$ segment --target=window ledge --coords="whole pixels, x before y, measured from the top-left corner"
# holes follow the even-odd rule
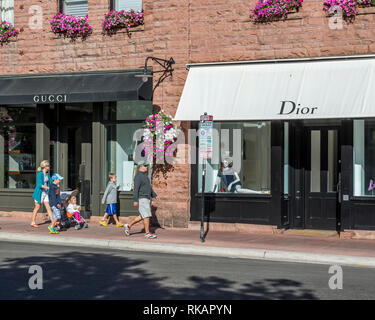
[[[145,31],[145,24],[141,25],[140,25],[133,27],[132,26],[128,32],[126,29],[127,28],[120,28],[116,30],[113,34],[108,34],[110,36],[117,34],[130,34],[134,32],[141,32]],[[105,35],[107,35],[106,33],[102,33]]]
[[[367,6],[365,7],[359,7],[359,13],[358,11],[357,15],[362,15],[375,14],[375,7],[373,6]]]
[[[272,195],[270,194],[254,194],[248,193],[244,194],[236,193],[221,193],[205,192],[205,196],[211,197],[226,198],[224,197],[243,198],[263,198],[261,199],[268,198],[272,198]],[[201,193],[197,193],[196,192],[195,197],[201,198]]]
[[[132,27],[130,28],[129,32],[124,28],[119,29],[115,32],[112,34],[107,34],[102,32],[100,33],[104,36],[112,36],[118,34],[131,34],[135,32],[144,32],[145,30],[145,25],[138,25],[140,26]],[[80,38],[83,42],[86,38],[78,37],[75,38],[67,37],[62,34],[60,35],[55,35],[51,38],[55,40],[60,39],[66,39],[70,41],[80,40]],[[94,34],[94,31],[93,33],[87,36],[87,38],[88,38]],[[15,42],[18,40],[14,40],[12,41],[8,41],[11,42]]]
[[[355,15],[357,16],[364,15],[375,14],[375,6],[359,6],[358,9],[359,12]],[[333,14],[325,14],[326,18],[334,17],[335,16],[334,12]]]
[[[349,200],[354,201],[374,201],[375,203],[375,196],[353,196],[349,198],[351,199]],[[348,201],[344,201],[342,202],[346,202]]]
[[[257,24],[262,24],[276,22],[280,22],[291,20],[299,20],[303,19],[302,15],[297,11],[295,10],[291,10],[293,11],[288,12],[287,16],[279,18],[277,17],[271,19],[263,22],[262,21],[258,21],[253,18],[251,18],[251,21]]]

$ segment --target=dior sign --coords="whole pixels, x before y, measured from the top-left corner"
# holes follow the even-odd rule
[[[291,101],[281,101],[281,107],[279,115],[300,114],[304,115],[309,114],[314,114],[314,111],[318,109],[318,107],[313,107],[301,106],[301,104],[296,104],[295,102]]]
[[[60,103],[67,102],[67,95],[36,95],[34,96],[33,97],[33,101],[36,103]]]

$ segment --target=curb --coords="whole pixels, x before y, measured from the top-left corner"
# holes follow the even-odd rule
[[[251,249],[219,247],[192,245],[144,242],[117,240],[110,240],[90,238],[68,237],[58,236],[60,237],[52,237],[49,235],[33,235],[13,233],[0,232],[0,241],[12,241],[19,242],[38,243],[79,247],[105,248],[143,252],[155,252],[171,254],[210,256],[229,258],[252,259],[274,261],[320,264],[334,265],[336,264],[350,266],[375,268],[375,257],[348,256],[342,255],[319,254],[302,252],[275,250]]]

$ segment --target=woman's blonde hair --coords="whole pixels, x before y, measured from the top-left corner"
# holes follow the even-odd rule
[[[47,160],[43,160],[40,164],[40,166],[38,168],[38,172],[42,171],[45,167],[50,165],[49,161]]]

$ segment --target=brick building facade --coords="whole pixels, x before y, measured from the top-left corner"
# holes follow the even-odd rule
[[[71,73],[95,71],[142,69],[146,56],[151,56],[168,59],[172,56],[175,61],[173,77],[165,80],[155,91],[152,103],[155,111],[160,107],[170,114],[175,115],[188,73],[185,65],[195,63],[248,61],[276,59],[328,57],[333,56],[363,55],[375,53],[375,15],[370,13],[367,8],[360,9],[364,14],[358,15],[353,23],[343,23],[342,29],[329,29],[329,19],[322,9],[323,1],[305,0],[299,12],[290,14],[287,19],[264,24],[257,24],[249,17],[249,9],[255,5],[256,1],[190,0],[164,0],[160,1],[144,0],[143,5],[145,24],[131,30],[130,37],[125,30],[111,36],[103,35],[101,27],[104,15],[109,10],[110,0],[88,0],[88,12],[89,22],[94,32],[84,40],[78,39],[74,41],[54,35],[50,29],[49,21],[59,8],[58,1],[28,0],[14,0],[14,20],[16,28],[23,29],[18,38],[0,46],[0,75]],[[160,224],[175,227],[186,227],[190,218],[190,210],[191,170],[188,164],[175,166],[166,179],[162,177],[154,178],[153,184],[160,199],[155,203],[156,215]],[[31,29],[28,24],[33,15],[29,10],[32,5],[40,6],[42,10],[43,30]],[[185,129],[190,128],[190,122],[182,122],[181,126]],[[103,179],[98,176],[93,172],[92,179]],[[154,83],[158,80],[154,76]]]

